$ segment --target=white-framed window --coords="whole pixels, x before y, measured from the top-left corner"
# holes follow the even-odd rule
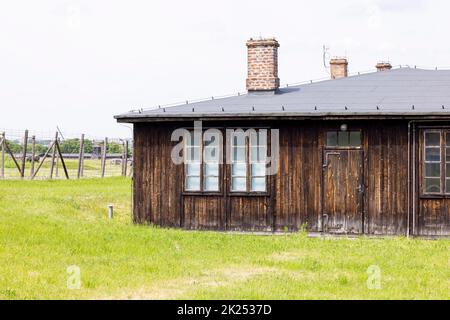
[[[266,192],[266,169],[267,147],[267,129],[251,129],[246,131],[240,130],[235,131],[231,138],[231,192]]]
[[[220,182],[219,180],[221,152],[221,142],[218,136],[213,133],[209,133],[208,131],[204,133],[204,155],[203,178],[203,190],[206,191],[216,192],[220,191]]]
[[[428,195],[450,195],[450,130],[438,129],[428,129],[424,130],[423,157],[423,194]]]
[[[201,134],[197,134],[192,130],[185,138],[186,143],[185,146],[185,191],[201,191],[201,151],[202,147],[201,143],[202,139]]]

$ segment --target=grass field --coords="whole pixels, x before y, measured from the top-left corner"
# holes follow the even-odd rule
[[[450,264],[450,241],[409,240],[404,238],[386,239],[332,239],[309,238],[302,234],[267,236],[205,232],[192,232],[133,225],[130,220],[131,181],[127,178],[114,178],[71,181],[0,181],[0,299],[177,299],[181,298],[208,299],[234,298],[239,299],[413,299],[449,299]],[[381,272],[379,289],[367,286],[368,275],[367,271],[370,266],[376,266]],[[81,283],[80,289],[72,289],[74,272],[69,266],[79,266]],[[107,219],[107,206],[114,203],[115,215],[112,221]]]
[[[101,176],[101,159],[85,159],[84,164],[83,177],[92,178]],[[5,179],[20,179],[20,173],[11,157],[7,156],[5,158]],[[121,164],[112,164],[111,160],[107,158],[105,166],[105,177],[121,176]],[[47,157],[34,179],[40,180],[49,178],[50,174],[51,158]],[[66,167],[68,171],[69,177],[73,178],[77,176],[78,164],[78,159],[65,159]],[[53,179],[65,179],[64,171],[60,161],[54,168]],[[25,179],[30,177],[31,162],[25,162]],[[35,170],[38,168],[39,162],[35,162]],[[22,161],[16,159],[20,166]],[[127,171],[130,173],[130,166]]]

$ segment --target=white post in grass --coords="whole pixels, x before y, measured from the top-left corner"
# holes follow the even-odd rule
[[[113,217],[113,205],[111,204],[109,205],[108,206],[108,215],[109,219],[112,219]]]

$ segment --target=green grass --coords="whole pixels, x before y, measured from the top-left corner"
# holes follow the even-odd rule
[[[0,299],[27,299],[166,298],[221,299],[225,298],[250,299],[430,299],[449,299],[449,244],[449,240],[411,240],[403,238],[377,239],[329,239],[309,238],[302,234],[267,236],[205,232],[193,232],[132,225],[130,219],[131,181],[127,178],[118,177],[105,179],[89,179],[74,181],[0,181]],[[81,272],[81,290],[72,290],[67,287],[67,266],[77,265]],[[367,270],[373,264],[381,269],[381,289],[367,288]],[[113,221],[107,219],[107,206],[110,202],[116,208]]]
[[[101,176],[101,159],[85,159],[84,162],[83,176],[88,178],[99,177]],[[5,179],[20,179],[20,173],[16,165],[10,156],[5,156]],[[110,159],[107,158],[105,168],[105,176],[109,177],[114,176],[121,176],[121,164],[113,164]],[[51,158],[47,157],[35,178],[36,179],[46,179],[50,177]],[[67,168],[69,176],[73,178],[77,176],[78,166],[78,159],[65,159],[66,168]],[[57,167],[55,163],[53,175],[53,179],[65,179],[64,171],[61,162],[59,162]],[[25,162],[25,178],[30,178],[31,162]],[[40,162],[35,162],[35,171],[38,167]],[[21,159],[16,159],[19,165],[21,165]],[[126,169],[130,174],[130,166]]]

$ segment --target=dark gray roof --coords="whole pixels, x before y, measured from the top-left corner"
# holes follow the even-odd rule
[[[363,74],[335,80],[328,80],[283,88],[274,94],[259,94],[253,93],[230,97],[149,110],[135,111],[115,116],[119,121],[128,122],[140,121],[146,119],[150,120],[183,118],[269,117],[304,116],[308,117],[343,116],[381,116],[385,115],[396,116],[418,116],[422,115],[433,116],[450,116],[450,71],[444,70],[429,70],[406,68],[400,68],[388,71]]]

